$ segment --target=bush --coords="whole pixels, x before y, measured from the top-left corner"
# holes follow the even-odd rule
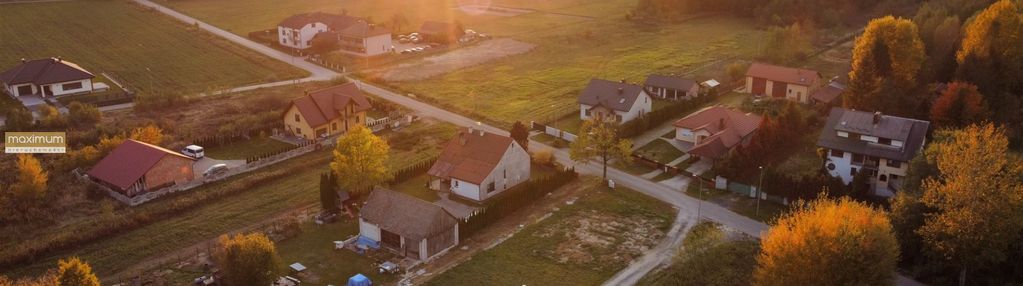
[[[35,123],[32,114],[27,109],[21,108],[12,108],[6,112],[5,130],[10,131],[32,131]]]
[[[75,124],[84,126],[93,124],[99,122],[102,116],[101,113],[95,105],[85,104],[76,101],[68,105],[69,113],[69,119]]]
[[[48,105],[43,105],[43,107],[39,109],[40,117],[40,127],[44,129],[51,130],[57,130],[66,128],[68,123],[66,116],[60,113],[56,107]]]
[[[541,165],[552,166],[554,161],[553,158],[553,151],[549,149],[544,149],[542,150],[538,150],[534,152],[532,157],[534,162]]]

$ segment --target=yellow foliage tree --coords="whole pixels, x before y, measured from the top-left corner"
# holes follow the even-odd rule
[[[967,267],[980,268],[1005,259],[1011,243],[1021,238],[1023,234],[1023,173],[1023,163],[1008,152],[1008,140],[1003,129],[988,124],[983,126],[972,125],[952,133],[951,140],[935,143],[931,148],[937,150],[933,154],[939,172],[939,176],[924,179],[922,203],[937,211],[926,215],[924,225],[917,231],[923,239],[925,245],[945,259],[960,268],[960,285],[966,285]]]
[[[163,137],[163,131],[158,127],[151,124],[144,127],[139,128],[135,128],[130,135],[131,139],[147,143],[154,145],[158,145],[162,143]]]
[[[12,187],[12,193],[16,200],[22,203],[27,203],[36,201],[44,197],[47,189],[48,173],[42,167],[39,161],[33,156],[29,154],[19,154],[17,162],[18,174],[17,181]]]
[[[925,50],[916,25],[908,19],[888,16],[871,20],[861,36],[856,39],[853,51],[852,68],[849,74],[850,80],[849,89],[846,94],[845,104],[852,108],[903,115],[913,115],[920,112],[918,106],[922,99],[909,96],[911,91],[918,87],[917,79],[925,59]]]
[[[365,126],[358,125],[339,138],[333,152],[334,161],[329,165],[337,177],[337,184],[344,190],[354,193],[365,193],[370,191],[373,186],[385,183],[393,177],[387,164],[390,149],[387,142],[375,135]]]
[[[837,199],[822,198],[806,204],[781,217],[762,240],[762,251],[757,260],[758,266],[754,273],[754,285],[891,285],[894,280],[899,248],[889,220],[883,212],[847,198]]]
[[[617,129],[614,123],[599,121],[595,119],[591,119],[583,122],[578,136],[575,141],[570,144],[570,155],[571,159],[577,162],[585,162],[595,158],[601,161],[603,168],[603,173],[602,177],[606,182],[607,176],[607,165],[610,160],[614,159],[618,159],[623,162],[627,163],[631,162],[631,148],[632,144],[631,140],[618,138]]]
[[[222,235],[218,239],[217,245],[213,252],[213,257],[218,266],[224,271],[224,280],[226,285],[270,285],[276,279],[279,269],[280,258],[277,253],[274,244],[265,235],[258,233],[246,234],[240,234],[233,236]]]
[[[100,286],[99,278],[92,272],[91,266],[77,257],[72,257],[66,260],[62,259],[58,262],[57,278],[60,286]]]

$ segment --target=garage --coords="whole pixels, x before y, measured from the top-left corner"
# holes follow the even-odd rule
[[[787,89],[787,85],[789,85],[783,82],[773,81],[772,82],[772,94],[771,92],[772,97],[779,98],[784,98],[786,95]]]
[[[761,95],[766,93],[766,84],[767,80],[763,78],[752,77],[752,88],[751,93],[754,94],[761,94]]]

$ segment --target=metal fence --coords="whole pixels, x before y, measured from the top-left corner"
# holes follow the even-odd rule
[[[757,198],[757,187],[736,182],[731,181],[724,177],[718,176],[714,178],[715,188],[728,191],[751,198]],[[760,199],[769,201],[785,205],[789,204],[789,199],[781,196],[772,195],[767,192],[760,192]]]
[[[571,142],[575,141],[577,137],[576,135],[559,129],[551,126],[531,121],[531,130],[539,131],[545,134]]]

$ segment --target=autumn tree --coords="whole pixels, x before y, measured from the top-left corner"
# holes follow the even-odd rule
[[[510,137],[516,141],[522,148],[528,151],[529,139],[528,140],[529,135],[529,131],[525,125],[521,121],[516,121],[513,125],[510,131]]]
[[[365,126],[357,125],[344,135],[339,138],[333,152],[334,159],[330,166],[337,178],[337,184],[342,189],[354,194],[368,193],[376,185],[382,184],[390,180],[393,176],[389,169],[387,164],[390,148],[386,141],[376,136]]]
[[[949,81],[955,73],[955,54],[961,39],[961,21],[944,1],[925,2],[918,11],[913,21],[919,28],[919,33],[926,49],[927,59],[921,75],[921,82]]]
[[[35,121],[32,115],[28,110],[21,108],[10,108],[5,114],[6,117],[5,122],[5,130],[11,131],[22,132],[32,131]]]
[[[11,186],[11,192],[15,199],[20,202],[30,202],[40,200],[45,196],[47,189],[48,173],[42,167],[39,161],[33,156],[29,154],[19,154],[17,161],[17,170],[18,168],[17,182]]]
[[[862,110],[877,111],[904,116],[919,114],[918,110],[924,99],[913,95],[918,86],[918,76],[925,58],[924,45],[918,33],[917,26],[910,20],[888,16],[871,20],[861,36],[856,39],[853,52],[852,69],[849,73],[850,82],[844,102],[848,107]]]
[[[158,127],[152,124],[150,124],[143,127],[135,128],[131,133],[129,137],[131,139],[142,142],[154,145],[159,145],[163,140],[163,131]]]
[[[894,282],[898,251],[898,246],[892,231],[891,225],[885,213],[845,197],[840,199],[821,198],[800,206],[779,218],[760,243],[762,251],[757,258],[757,268],[754,275],[754,285],[890,285]]]
[[[389,23],[390,21],[393,33],[400,33],[402,29],[410,24],[409,20],[404,13],[399,12],[391,15]]]
[[[737,82],[744,79],[747,70],[750,65],[740,62],[735,62],[726,66],[726,72],[731,82]]]
[[[66,116],[59,111],[56,107],[49,105],[42,105],[38,110],[40,119],[39,124],[42,128],[52,130],[62,129],[66,127],[68,123]]]
[[[101,113],[95,105],[81,103],[76,100],[68,105],[69,114],[69,118],[72,123],[79,126],[85,126],[94,124],[100,121],[102,117]]]
[[[959,79],[976,84],[994,113],[995,117],[999,122],[1010,123],[1019,122],[1022,117],[1019,111],[1020,97],[1023,93],[1023,22],[1018,5],[1011,0],[1000,0],[979,13],[964,27],[961,47],[956,54],[956,59],[959,64],[957,74]]]
[[[787,63],[799,60],[805,59],[808,54],[812,52],[812,39],[807,36],[807,31],[797,22],[785,27],[772,26],[768,30],[764,45],[761,47],[760,56],[770,62],[775,63]]]
[[[937,127],[960,127],[975,123],[979,123],[987,119],[987,104],[975,85],[959,81],[950,83],[932,105],[930,114],[931,121]]]
[[[570,155],[571,159],[577,162],[585,162],[593,159],[597,159],[602,163],[603,171],[602,179],[607,180],[607,165],[610,160],[617,159],[623,162],[627,163],[631,162],[632,146],[631,140],[618,138],[617,129],[614,123],[601,121],[595,119],[591,119],[583,122],[578,136],[575,141],[570,144]]]
[[[76,257],[72,257],[66,260],[62,258],[58,263],[57,277],[60,286],[99,286],[100,284],[99,280],[92,270],[90,265]]]
[[[224,273],[224,280],[226,285],[270,285],[276,278],[279,272],[280,259],[273,243],[264,235],[260,233],[238,234],[234,236],[223,235],[218,238],[217,245],[213,252],[213,259]]]
[[[958,266],[960,271],[959,284],[965,286],[968,270],[982,268],[1004,260],[1010,244],[1020,239],[1023,232],[1023,165],[1018,158],[1009,154],[1008,141],[1003,129],[989,124],[982,126],[973,125],[954,132],[949,141],[934,143],[935,161],[940,174],[924,180],[922,202],[936,211],[926,216],[924,225],[918,230],[928,248],[938,257]]]

